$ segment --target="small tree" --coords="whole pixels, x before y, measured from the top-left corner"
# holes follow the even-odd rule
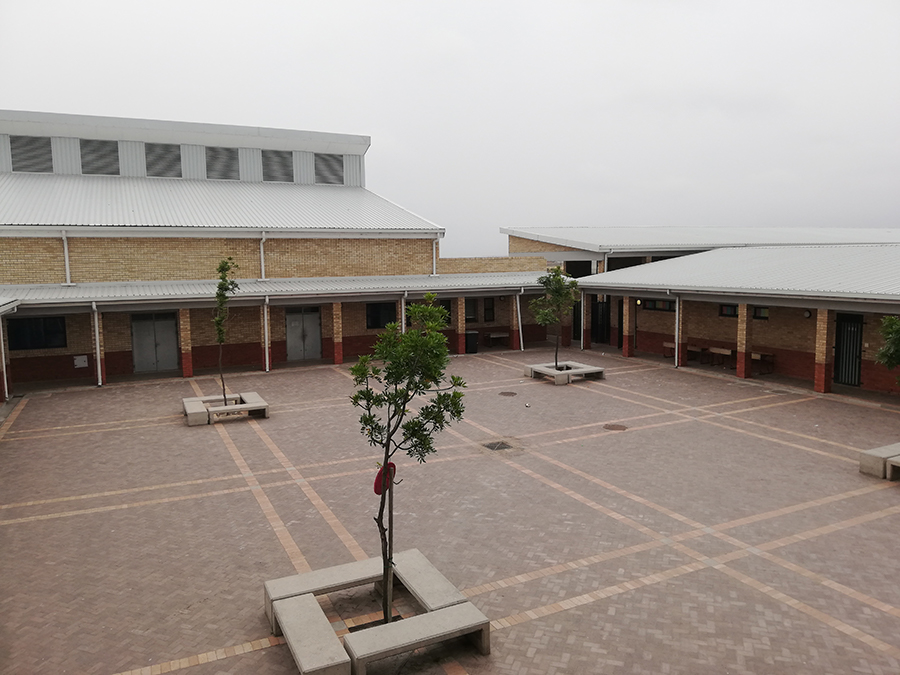
[[[228,316],[227,304],[229,299],[229,294],[235,293],[239,288],[238,283],[229,277],[238,267],[231,256],[220,261],[217,268],[219,279],[216,292],[216,306],[213,321],[216,332],[216,340],[219,346],[218,357],[218,362],[223,398],[223,405],[227,405],[227,399],[223,368],[223,348],[226,338],[226,323]]]
[[[451,376],[448,383],[444,373],[450,359],[445,336],[439,331],[447,326],[447,311],[434,303],[437,296],[428,293],[423,304],[410,305],[407,310],[411,328],[404,333],[396,322],[389,324],[376,342],[373,355],[363,355],[351,369],[355,384],[360,388],[350,397],[353,405],[364,410],[359,419],[362,433],[371,446],[379,448],[382,458],[375,488],[380,499],[376,522],[380,537],[383,563],[382,604],[385,624],[391,621],[393,569],[393,492],[395,468],[391,460],[399,450],[423,463],[428,455],[434,452],[433,436],[454,421],[460,421],[464,411],[462,389],[466,384],[458,376]],[[414,410],[413,405],[416,400],[430,394],[430,399]]]
[[[896,316],[885,316],[882,320],[880,331],[885,344],[880,348],[876,355],[876,361],[891,370],[900,365],[900,317]],[[900,384],[900,375],[897,380]]]
[[[561,334],[561,325],[566,316],[570,314],[578,297],[578,282],[562,271],[560,267],[555,267],[537,281],[544,287],[544,294],[530,302],[529,306],[538,324],[547,327],[555,325],[560,326],[556,336],[555,359],[554,364],[556,369],[559,369],[558,355],[559,351]]]

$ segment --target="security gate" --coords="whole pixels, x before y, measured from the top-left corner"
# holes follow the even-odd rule
[[[286,326],[287,360],[292,361],[321,358],[322,354],[321,341],[321,324],[319,307],[303,307],[286,309]]]
[[[134,373],[175,370],[179,367],[179,348],[177,330],[177,321],[175,313],[158,313],[154,314],[132,314],[132,349],[134,368]]]
[[[836,318],[834,374],[833,379],[835,383],[855,386],[859,386],[861,382],[863,315],[838,313]]]

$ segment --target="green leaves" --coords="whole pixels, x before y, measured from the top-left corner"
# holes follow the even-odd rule
[[[362,356],[350,370],[358,390],[350,397],[353,405],[363,410],[359,419],[361,432],[372,446],[382,447],[386,462],[399,450],[422,462],[434,451],[433,436],[451,423],[461,419],[464,413],[463,394],[457,390],[465,387],[465,381],[454,375],[447,381],[445,372],[450,360],[446,338],[440,331],[447,326],[447,311],[435,303],[436,296],[428,293],[423,304],[411,304],[406,308],[411,327],[404,333],[398,323],[389,324],[377,340],[372,355]],[[429,395],[433,396],[416,409],[415,401]]]
[[[879,350],[876,355],[876,361],[890,369],[900,366],[900,317],[896,316],[885,316],[882,320],[880,331],[885,344]],[[900,376],[897,381],[900,382]]]
[[[228,316],[227,306],[229,295],[234,294],[239,288],[238,282],[230,278],[231,273],[238,268],[232,257],[227,257],[219,262],[217,269],[219,277],[216,293],[216,307],[213,320],[216,332],[216,339],[218,344],[224,344],[226,337],[225,323]]]
[[[538,281],[544,288],[544,295],[534,299],[528,304],[538,324],[546,327],[562,323],[567,315],[571,312],[578,297],[578,282],[564,273],[560,267],[555,267],[546,275],[539,277]],[[559,337],[557,334],[555,360],[558,367]]]

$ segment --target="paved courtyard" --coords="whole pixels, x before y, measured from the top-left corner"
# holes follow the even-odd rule
[[[492,620],[492,655],[482,656],[463,640],[376,663],[372,673],[509,673],[798,674],[900,672],[900,485],[858,474],[858,451],[900,441],[900,408],[751,381],[595,352],[568,351],[564,357],[606,367],[606,379],[563,386],[522,377],[523,364],[553,360],[547,349],[453,357],[450,370],[468,381],[465,420],[438,437],[438,454],[422,466],[404,457],[398,464],[396,551],[417,547]],[[214,378],[165,379],[32,394],[18,401],[0,431],[0,673],[251,673],[255,675],[296,672],[286,645],[270,635],[263,611],[263,581],[379,554],[373,487],[377,456],[359,433],[347,364],[228,375],[232,391],[258,391],[271,405],[271,418],[188,428],[181,415],[180,398],[217,392]],[[370,588],[331,595],[328,609],[340,633],[379,608]],[[412,601],[401,595],[398,610],[409,613]],[[498,440],[511,447],[494,451],[484,446]]]

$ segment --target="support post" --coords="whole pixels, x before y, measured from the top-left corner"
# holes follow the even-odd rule
[[[815,358],[814,391],[821,393],[828,393],[832,390],[833,370],[834,335],[835,330],[833,312],[825,309],[818,309],[816,323]]]
[[[331,304],[332,322],[333,344],[333,364],[343,364],[342,328],[342,305],[339,301]]]
[[[675,351],[675,368],[686,365],[688,353],[687,350],[687,337],[685,311],[684,303],[680,296],[676,296],[675,327],[674,341],[676,346]]]
[[[520,319],[518,311],[518,304],[519,296],[510,297],[509,308],[509,343],[510,349],[515,350],[520,349],[520,328],[519,323]]]
[[[453,299],[452,308],[453,308],[451,321],[454,325],[456,334],[456,354],[465,354],[465,298],[461,296]]]
[[[178,309],[178,315],[179,337],[179,344],[181,356],[182,376],[186,378],[193,376],[192,345],[190,314],[190,309]]]
[[[635,329],[636,323],[636,306],[635,299],[628,296],[623,296],[623,325],[622,330],[623,336],[622,353],[623,357],[634,357],[634,352]]]
[[[0,403],[6,402],[9,398],[9,388],[6,361],[6,357],[4,331],[4,318],[0,315],[0,377],[2,377],[2,388],[0,388],[0,396],[2,396]]]
[[[750,307],[747,303],[738,304],[737,346],[736,363],[737,377],[747,379],[752,378],[752,327],[750,315]]]
[[[592,295],[582,292],[582,296],[581,303],[582,307],[581,324],[582,327],[581,344],[581,350],[591,350],[591,334],[592,312]]]
[[[269,296],[265,296],[263,305],[261,307],[261,343],[263,355],[263,368],[265,372],[270,372],[271,368],[271,351],[270,328]]]
[[[92,328],[95,350],[95,358],[97,382],[97,386],[103,386],[106,382],[105,356],[102,325],[102,317],[95,302],[92,305],[93,321]]]

